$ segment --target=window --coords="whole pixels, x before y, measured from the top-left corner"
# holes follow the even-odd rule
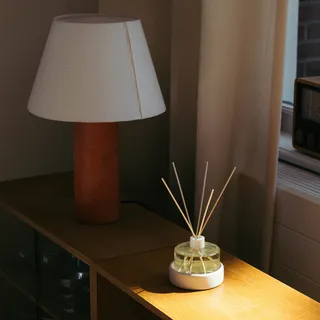
[[[288,0],[287,30],[285,56],[283,91],[282,98],[283,102],[281,128],[282,133],[280,141],[279,154],[280,160],[284,160],[292,164],[320,173],[320,161],[301,154],[292,147],[291,139],[293,114],[294,81],[296,77],[320,76],[320,1],[300,0]]]
[[[294,79],[297,77],[320,76],[320,1],[300,0],[288,0],[288,7],[287,30],[285,58],[285,64],[283,90],[283,98],[284,104],[292,105],[293,101],[293,89]]]
[[[288,0],[288,6],[287,23],[286,32],[285,55],[284,71],[283,94],[282,99],[284,103],[288,107],[293,106],[294,88],[294,82],[297,75],[298,47],[298,27],[299,13],[298,15],[299,7],[299,0]]]

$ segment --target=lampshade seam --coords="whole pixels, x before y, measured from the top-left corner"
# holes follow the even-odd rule
[[[136,70],[135,68],[133,55],[132,44],[131,40],[128,26],[126,22],[124,22],[126,30],[128,43],[129,44],[129,48],[131,57],[131,63],[133,71],[135,82],[137,94],[137,97],[139,106],[139,110],[141,118],[142,119],[143,119],[142,112],[141,101],[138,87],[138,83],[136,74]]]

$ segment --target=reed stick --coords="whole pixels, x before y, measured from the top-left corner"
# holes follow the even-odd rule
[[[181,185],[177,170],[174,162],[172,162],[172,164],[175,174],[178,185],[180,192],[181,196],[184,206],[186,215],[190,225],[192,226],[193,234],[194,232],[193,226],[192,224],[189,213],[187,207],[183,191]]]
[[[200,252],[199,251],[199,255],[204,271],[205,275],[207,273],[206,270],[206,268],[202,257],[201,256]]]
[[[192,256],[189,261],[190,263],[189,273],[192,274],[193,260],[194,257]]]
[[[233,175],[236,170],[236,167],[234,167],[234,168],[230,175],[221,192],[212,209],[205,223],[202,228],[201,230],[200,228],[200,233],[201,235],[211,217],[214,211],[222,196],[231,179]]]
[[[192,225],[190,225],[190,224],[185,216],[185,215],[179,205],[177,201],[171,191],[164,179],[163,178],[161,179],[167,189],[167,190],[175,203],[178,209],[183,217],[189,228],[193,236],[196,237],[196,236],[193,230]]]
[[[211,202],[212,197],[214,192],[214,189],[212,189],[210,195],[210,196],[207,203],[205,211],[203,217],[200,227],[199,231],[201,230],[205,220],[209,206]],[[199,233],[197,233],[198,238],[201,234],[200,231]]]
[[[206,162],[205,174],[204,177],[202,193],[200,207],[198,218],[197,226],[196,231],[197,236],[199,233],[200,220],[201,220],[202,209],[204,196],[206,183],[208,168],[208,162]]]

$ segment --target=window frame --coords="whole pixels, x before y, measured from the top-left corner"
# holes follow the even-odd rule
[[[292,144],[293,124],[293,103],[285,101],[282,102],[281,123],[281,129],[279,143],[279,160],[304,169],[316,172],[320,174],[320,163],[319,159],[311,157],[295,149]],[[294,81],[297,74],[297,66],[299,58],[297,55],[298,50],[299,38],[298,34],[299,26],[298,12],[301,4],[299,0],[293,0],[288,2],[287,30],[291,30],[287,34],[286,42],[283,87],[283,99],[293,100],[294,90]],[[297,26],[294,32],[293,26]]]

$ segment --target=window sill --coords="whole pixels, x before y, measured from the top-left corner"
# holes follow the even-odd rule
[[[292,138],[291,134],[282,132],[280,136],[279,147],[279,160],[286,162],[303,169],[309,170],[315,173],[320,174],[320,160],[316,159],[302,153],[293,148],[292,143]]]
[[[300,168],[295,167],[287,163],[279,162],[278,169],[278,173],[277,188],[291,194],[292,195],[304,200],[320,206],[320,179],[319,175],[307,171]]]

